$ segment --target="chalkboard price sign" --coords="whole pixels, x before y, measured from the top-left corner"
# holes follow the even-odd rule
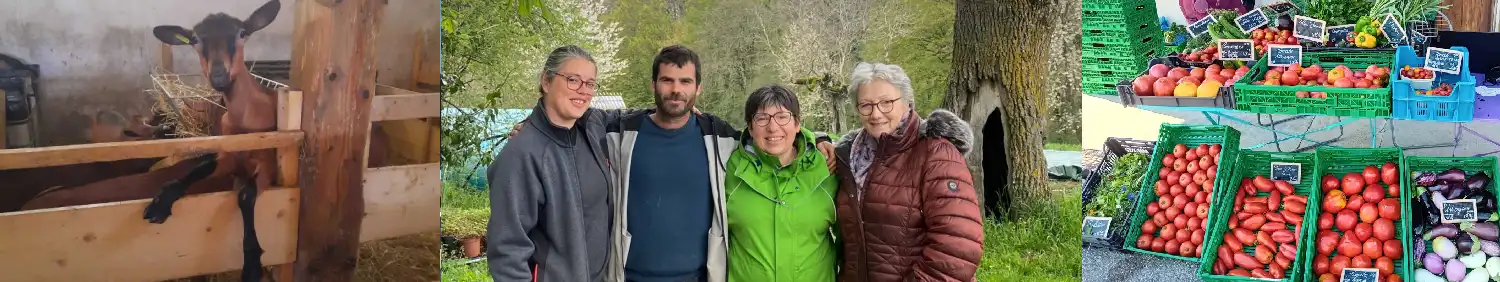
[[[1267,53],[1269,58],[1268,59],[1267,65],[1271,66],[1282,67],[1292,66],[1300,64],[1300,60],[1302,56],[1302,45],[1296,45],[1270,44],[1272,45],[1267,45],[1269,49]]]
[[[1427,43],[1428,38],[1423,34],[1419,31],[1411,30],[1411,34],[1408,35],[1411,37],[1413,45],[1423,45]]]
[[[1112,221],[1112,217],[1085,217],[1083,224],[1083,232],[1085,236],[1101,239],[1108,239],[1110,225]]]
[[[1340,282],[1374,282],[1381,281],[1378,269],[1370,268],[1344,268],[1343,272],[1341,276]]]
[[[1300,16],[1294,16],[1293,21],[1294,22],[1293,31],[1294,36],[1298,38],[1320,43],[1326,41],[1325,34],[1326,23],[1325,21],[1298,15]]]
[[[1472,199],[1456,199],[1442,202],[1439,203],[1441,220],[1442,223],[1449,223],[1472,222],[1477,220],[1476,200]]]
[[[1217,17],[1208,16],[1203,18],[1198,21],[1191,24],[1188,28],[1188,30],[1193,37],[1197,37],[1208,32],[1209,27],[1217,22]]]
[[[1327,30],[1328,36],[1328,41],[1339,42],[1346,40],[1347,36],[1352,33],[1356,25],[1350,24],[1348,25],[1344,25],[1329,27]]]
[[[1270,180],[1282,180],[1294,185],[1300,184],[1300,179],[1302,172],[1300,163],[1294,163],[1272,162],[1270,172]]]
[[[1300,8],[1293,3],[1282,1],[1267,6],[1272,12],[1279,15],[1288,13],[1294,10],[1300,10]]]
[[[1254,60],[1254,41],[1247,39],[1220,39],[1218,42],[1220,60],[1249,61]]]
[[[1255,29],[1265,25],[1269,23],[1269,18],[1264,13],[1262,9],[1252,9],[1251,11],[1236,18],[1236,24],[1244,33],[1250,33]]]
[[[1386,14],[1386,17],[1381,22],[1379,26],[1381,33],[1385,36],[1387,40],[1398,44],[1406,42],[1406,35],[1405,30],[1401,25],[1399,21],[1395,18],[1393,14]]]
[[[1464,60],[1464,54],[1458,51],[1442,48],[1428,47],[1426,55],[1426,62],[1423,68],[1429,70],[1436,72],[1440,72],[1452,74],[1459,74]]]

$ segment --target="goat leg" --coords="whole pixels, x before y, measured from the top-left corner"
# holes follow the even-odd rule
[[[219,158],[224,158],[225,154],[215,155],[211,154],[194,158],[199,163],[183,178],[166,182],[158,194],[147,207],[143,218],[154,224],[161,224],[170,216],[173,204],[183,196],[190,185],[211,175],[219,175],[227,172],[229,166],[220,166]]]
[[[255,205],[258,195],[258,187],[246,182],[241,178],[235,177],[238,196],[238,205],[242,216],[244,233],[243,238],[243,247],[244,261],[241,278],[242,282],[259,282],[263,277],[261,257],[263,250],[259,244],[255,228]]]

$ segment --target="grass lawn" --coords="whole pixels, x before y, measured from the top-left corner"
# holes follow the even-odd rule
[[[978,274],[978,281],[1079,281],[1081,277],[1081,212],[1081,187],[1079,182],[1049,182],[1049,190],[1061,192],[1034,204],[1019,207],[1022,218],[1014,222],[998,223],[990,219],[986,224],[984,244],[985,248]]]
[[[1073,144],[1053,143],[1049,143],[1045,145],[1044,149],[1048,150],[1065,151],[1082,151],[1081,144]]]
[[[1014,222],[998,223],[991,220],[986,222],[983,258],[978,273],[978,281],[1077,281],[1081,279],[1081,246],[1079,242],[1081,234],[1081,199],[1080,182],[1049,182],[1048,190],[1060,192],[1035,204],[1020,206],[1021,219]],[[459,264],[464,261],[445,254],[441,264],[442,282],[490,281],[484,261],[467,264]],[[469,205],[482,202],[471,195],[451,194],[445,189],[444,206],[450,205],[449,199],[466,199],[473,202],[452,202],[453,205]]]

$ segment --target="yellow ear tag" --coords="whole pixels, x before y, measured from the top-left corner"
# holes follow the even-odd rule
[[[191,40],[188,38],[182,35],[177,35],[175,36],[185,44],[191,44]]]

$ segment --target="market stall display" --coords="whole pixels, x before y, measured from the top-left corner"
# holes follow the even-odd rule
[[[1145,171],[1136,206],[1124,245],[1127,250],[1175,259],[1198,262],[1205,236],[1212,226],[1207,219],[1212,217],[1214,195],[1226,185],[1224,179],[1216,176],[1226,173],[1227,167],[1232,167],[1235,155],[1238,151],[1239,135],[1238,130],[1225,126],[1174,125],[1165,124],[1161,127],[1158,143],[1151,157],[1151,164]]]
[[[1315,174],[1320,176],[1319,189],[1312,191],[1304,235],[1314,243],[1304,246],[1299,256],[1303,261],[1302,276],[1308,281],[1338,281],[1347,268],[1366,269],[1374,268],[1383,281],[1400,281],[1410,277],[1408,260],[1403,251],[1408,241],[1407,232],[1397,232],[1410,224],[1400,215],[1405,199],[1400,188],[1401,182],[1400,171],[1405,158],[1400,148],[1346,149],[1337,148],[1318,148]]]
[[[1087,222],[1101,220],[1108,221],[1097,225],[1103,225],[1104,231],[1095,231],[1083,237],[1084,244],[1088,246],[1117,250],[1121,248],[1126,234],[1125,230],[1136,205],[1135,200],[1139,198],[1138,190],[1145,170],[1150,163],[1148,159],[1157,142],[1113,137],[1107,139],[1101,151],[1103,155],[1097,166],[1087,173],[1083,183],[1083,215]],[[1105,235],[1097,236],[1098,232]]]
[[[1459,158],[1429,157],[1408,157],[1406,170],[1402,174],[1409,205],[1403,207],[1403,216],[1411,219],[1410,228],[1402,228],[1411,239],[1407,252],[1413,263],[1407,271],[1413,274],[1415,281],[1500,281],[1500,259],[1500,228],[1497,229],[1496,186],[1491,177],[1500,171],[1495,157]]]
[[[1394,58],[1395,66],[1402,68],[1400,74],[1391,84],[1393,95],[1393,117],[1402,119],[1453,122],[1468,122],[1474,120],[1475,106],[1475,78],[1470,72],[1467,60],[1468,49],[1464,47],[1455,47],[1451,50],[1462,54],[1455,63],[1461,71],[1456,73],[1436,72],[1424,68],[1428,60],[1424,57],[1419,57],[1410,46],[1399,46]],[[1434,52],[1449,51],[1444,48]]]
[[[1210,107],[1219,108],[1232,108],[1234,104],[1231,85],[1250,70],[1242,64],[1237,68],[1227,67],[1217,64],[1195,65],[1174,57],[1165,57],[1150,60],[1148,69],[1140,74],[1133,80],[1121,81],[1116,87],[1123,103],[1128,106],[1141,105]]]
[[[1205,281],[1254,281],[1246,278],[1266,278],[1284,281],[1298,281],[1301,265],[1296,262],[1299,246],[1305,244],[1300,232],[1311,193],[1316,187],[1313,171],[1315,164],[1314,154],[1241,151],[1228,179],[1234,182],[1220,199],[1212,220],[1214,226],[1223,227],[1213,230],[1204,248],[1213,252],[1205,252],[1197,274]]]

